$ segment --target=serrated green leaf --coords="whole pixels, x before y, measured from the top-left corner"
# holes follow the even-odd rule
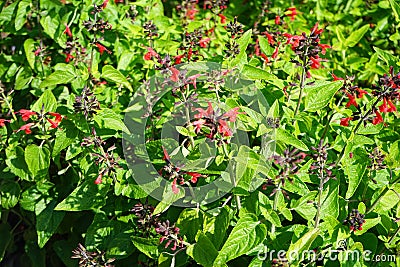
[[[107,65],[103,67],[102,72],[102,78],[114,82],[119,85],[120,84],[121,84],[125,87],[131,91],[133,91],[132,87],[124,75],[119,71],[112,66],[111,65]]]
[[[47,89],[49,90],[45,90],[45,91],[35,103],[32,107],[31,110],[35,111],[39,113],[42,111],[42,107],[44,107],[44,112],[55,112],[57,108],[57,101],[51,90]]]
[[[26,57],[27,60],[31,68],[34,69],[35,61],[35,53],[34,55],[35,47],[35,42],[33,39],[29,38],[30,39],[25,40],[24,45],[24,50]]]
[[[36,229],[38,237],[38,245],[42,249],[47,242],[54,233],[62,221],[65,215],[65,212],[59,211],[54,211],[54,207],[57,205],[56,201],[52,201],[46,208],[37,215],[36,220]]]
[[[25,160],[28,168],[30,172],[35,180],[39,179],[48,175],[48,171],[50,164],[50,153],[48,149],[44,147],[38,146],[34,144],[29,144],[25,149]]]
[[[12,181],[8,181],[1,184],[0,185],[0,206],[1,206],[5,209],[10,209],[14,207],[18,202],[21,191],[21,189],[18,183]]]
[[[67,120],[63,122],[63,126],[62,130],[58,130],[56,133],[56,136],[54,145],[52,153],[52,157],[54,157],[59,154],[62,150],[66,148],[75,142],[76,138],[78,135],[78,130],[73,123]]]
[[[28,169],[27,165],[25,161],[24,150],[20,147],[19,146],[15,147],[9,146],[6,150],[6,154],[7,158],[5,162],[10,169],[12,173],[13,173],[18,177],[24,180],[29,180],[29,176]]]
[[[207,236],[202,233],[200,233],[197,240],[196,244],[188,246],[187,249],[187,254],[193,258],[196,262],[202,266],[207,267],[213,267],[213,263],[216,258],[218,254],[218,252],[211,241]]]
[[[309,87],[305,89],[307,91],[307,95],[305,98],[305,110],[307,111],[314,112],[320,110],[326,106],[333,97],[338,90],[342,87],[343,83],[342,81],[336,81],[334,82],[325,82],[321,84],[317,84]]]
[[[308,147],[301,141],[291,134],[285,130],[280,128],[277,128],[275,137],[277,141],[280,141],[286,144],[291,145],[303,151],[308,151]]]
[[[24,25],[26,21],[27,15],[27,8],[30,6],[31,2],[26,0],[22,0],[24,1],[19,2],[17,11],[15,19],[15,27],[16,31],[19,31]]]
[[[134,245],[139,251],[143,253],[147,256],[152,259],[157,259],[159,256],[158,246],[159,244],[159,238],[144,238],[136,236],[132,236],[132,241]]]
[[[266,237],[266,226],[259,221],[257,217],[253,214],[249,214],[249,213],[240,218],[236,225],[232,230],[227,240],[219,252],[217,257],[214,262],[214,266],[222,266],[231,260],[241,256],[255,247],[261,243]]]
[[[318,237],[320,230],[319,228],[314,228],[308,232],[295,242],[290,245],[286,255],[301,255],[302,252],[310,248],[310,246],[314,240]],[[293,259],[289,257],[289,262],[294,262],[299,259]]]
[[[350,199],[353,195],[358,187],[361,181],[366,169],[366,164],[354,163],[353,164],[349,164],[344,166],[344,172],[347,177],[349,182],[345,198]]]
[[[350,35],[346,40],[345,42],[345,46],[350,47],[354,47],[360,41],[370,28],[370,26],[368,23],[357,30],[353,31]]]
[[[67,84],[69,83],[76,78],[76,74],[70,70],[67,71],[67,69],[65,70],[57,70],[48,76],[45,80],[40,83],[39,87],[42,88],[51,87],[60,84]]]
[[[111,109],[101,109],[94,117],[94,121],[96,121],[102,130],[103,129],[110,129],[118,131],[124,131],[129,132],[127,128],[121,118],[116,112]]]
[[[181,229],[180,232],[181,234],[186,236],[188,240],[188,242],[193,242],[197,233],[197,232],[202,230],[203,222],[203,213],[201,210],[197,209],[186,209],[181,212],[181,213],[177,221],[177,226]]]

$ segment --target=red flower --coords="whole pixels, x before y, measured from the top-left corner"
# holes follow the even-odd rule
[[[195,110],[199,112],[198,114],[194,115],[195,118],[200,119],[204,117],[209,117],[213,115],[214,113],[214,112],[211,102],[208,102],[208,106],[207,110],[205,110],[201,108],[196,108]]]
[[[319,44],[317,45],[321,48],[321,52],[324,56],[326,53],[326,49],[330,48],[332,47],[327,44]]]
[[[22,117],[22,120],[25,121],[29,120],[29,119],[32,115],[36,115],[37,113],[33,111],[29,110],[22,109],[19,111],[15,113],[19,113]]]
[[[109,1],[110,0],[105,0],[102,4],[102,9],[105,9]]]
[[[267,32],[264,32],[264,33],[268,40],[268,42],[270,45],[274,45],[275,41],[273,36]]]
[[[365,94],[368,94],[368,92],[359,88],[356,88],[356,89],[358,92],[358,98],[362,98]]]
[[[94,183],[95,184],[97,185],[102,183],[102,179],[103,175],[101,172],[95,180]]]
[[[174,194],[178,194],[179,192],[179,190],[176,185],[177,181],[177,179],[175,178],[172,183],[172,190]]]
[[[72,54],[66,53],[66,57],[65,61],[67,64],[70,60],[74,58],[74,56],[70,55]]]
[[[294,20],[296,15],[298,14],[296,8],[297,7],[290,7],[285,13],[287,16],[291,18],[291,22],[292,21]]]
[[[170,78],[172,81],[177,82],[179,79],[178,74],[179,76],[180,71],[173,67],[170,67],[170,72],[171,70],[172,74]]]
[[[21,131],[25,131],[26,134],[31,134],[32,132],[30,128],[35,124],[33,123],[29,123],[27,124],[26,124],[20,127],[17,131],[17,132]]]
[[[349,99],[349,101],[346,105],[347,109],[348,108],[352,105],[356,107],[358,106],[358,105],[355,99],[355,96],[351,94],[347,93],[346,94]]]
[[[387,105],[387,101],[385,97],[383,100],[383,104],[380,106],[379,107],[379,111],[384,113],[388,112],[388,108],[389,109]]]
[[[185,173],[191,176],[192,176],[191,181],[192,183],[196,183],[199,177],[201,177],[201,174],[200,173],[192,172],[187,172]]]
[[[71,38],[73,37],[72,33],[68,25],[66,23],[65,25],[66,29],[65,29],[63,33],[64,33]]]
[[[217,15],[221,18],[220,19],[221,24],[225,24],[226,22],[226,18],[223,14],[219,14]]]
[[[5,122],[10,122],[10,120],[2,119],[0,119],[0,127],[4,127],[5,126]]]
[[[41,48],[40,47],[38,48],[34,51],[35,56],[39,56],[41,52]]]
[[[395,105],[389,100],[388,99],[388,103],[390,107],[388,110],[388,112],[395,112],[397,109]]]
[[[233,136],[232,135],[232,133],[225,120],[220,119],[218,122],[219,123],[218,128],[218,132],[224,136],[225,137]]]
[[[276,59],[278,55],[279,49],[278,51],[278,46],[277,46],[274,51],[271,57],[274,59]]]
[[[51,128],[55,129],[56,128],[57,128],[59,123],[61,122],[62,118],[62,117],[59,113],[49,112],[48,113],[48,114],[55,117],[55,120],[51,120],[47,118],[47,121],[51,124]]]
[[[195,14],[198,13],[198,10],[194,8],[190,8],[192,9],[188,9],[186,13],[186,17],[190,19],[190,20],[194,20],[195,18]]]
[[[317,56],[315,57],[310,57],[311,63],[312,61],[311,65],[312,70],[313,69],[317,69],[321,66],[320,62],[320,58]]]
[[[235,122],[238,114],[244,114],[244,112],[239,112],[237,111],[241,108],[240,107],[236,107],[232,109],[224,114],[223,115],[224,117],[229,118],[230,123],[231,122]]]
[[[337,76],[332,72],[331,75],[334,80],[335,81],[340,80],[344,80],[344,79]]]
[[[201,74],[197,74],[193,75],[187,78],[192,81],[189,83],[193,84],[193,86],[196,90],[197,88],[197,78],[201,76]]]
[[[164,156],[163,155],[163,160],[167,162],[168,164],[170,161],[170,157],[168,153],[164,147],[162,147]]]
[[[206,48],[209,42],[210,42],[210,38],[204,38],[204,39],[202,38],[199,42],[200,47],[205,48]]]
[[[311,34],[315,34],[317,35],[322,33],[323,31],[323,29],[318,29],[318,21],[311,30]]]
[[[176,64],[180,64],[182,62],[182,58],[186,57],[185,56],[185,54],[181,54],[183,55],[178,55],[174,57],[175,63]]]
[[[145,48],[149,51],[144,55],[144,60],[150,60],[153,58],[151,57],[155,57],[158,58],[159,56],[152,48],[148,47]]]
[[[269,62],[269,60],[267,56],[263,53],[261,53],[260,56],[267,62]]]
[[[114,3],[118,4],[119,3],[124,3],[124,0],[114,0]]]
[[[372,120],[372,124],[376,125],[382,123],[383,121],[383,119],[381,115],[378,111],[375,111],[375,113],[376,117]]]
[[[195,121],[191,124],[193,124],[195,128],[195,132],[198,133],[199,133],[202,127],[205,123],[205,120],[201,119],[199,119]]]
[[[99,43],[96,43],[97,48],[98,48],[101,55],[105,52],[103,51],[105,51],[110,54],[113,52],[110,51],[105,47]]]
[[[280,16],[277,15],[275,18],[275,23],[276,25],[280,25],[281,24],[281,20]]]
[[[347,117],[349,118],[342,118],[340,121],[340,125],[343,126],[349,126],[349,121],[353,120],[352,119],[352,117]]]
[[[190,47],[187,54],[187,59],[190,60],[193,53],[192,47]]]

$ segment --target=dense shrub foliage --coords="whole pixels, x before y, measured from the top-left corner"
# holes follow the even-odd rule
[[[398,266],[400,206],[400,122],[398,110],[400,97],[399,31],[400,5],[396,0],[307,1],[217,0],[195,0],[173,1],[149,0],[82,1],[74,0],[3,0],[0,7],[0,266],[341,266]]]

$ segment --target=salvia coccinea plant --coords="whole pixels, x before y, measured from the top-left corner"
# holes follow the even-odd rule
[[[400,4],[396,1],[328,1],[190,0],[179,1],[75,0],[3,0],[0,7],[0,266],[233,266],[399,266],[400,218],[400,96],[399,39]]]

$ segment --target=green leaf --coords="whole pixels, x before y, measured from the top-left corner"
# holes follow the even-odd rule
[[[314,112],[320,110],[326,106],[335,94],[343,85],[343,81],[337,81],[333,82],[326,82],[307,87],[305,90],[307,94],[305,98],[305,110],[307,111]]]
[[[180,126],[175,126],[176,129],[178,133],[184,136],[197,136],[195,132],[193,132],[189,131],[186,127]]]
[[[291,145],[303,151],[308,151],[308,147],[301,141],[297,138],[285,130],[280,128],[277,128],[276,131],[276,135],[275,137],[277,141],[280,141],[286,144]]]
[[[356,235],[361,235],[363,234],[376,225],[381,222],[381,217],[376,217],[378,218],[365,219],[365,223],[362,226],[362,230],[358,230],[353,233]]]
[[[5,253],[5,252],[9,244],[12,240],[12,238],[11,227],[7,224],[2,223],[1,225],[0,223],[0,237],[1,235],[0,242],[0,261],[1,263],[4,257]]]
[[[172,190],[172,189],[170,185],[167,185],[165,188],[162,201],[160,202],[159,202],[154,211],[153,214],[158,214],[163,212],[167,210],[169,207],[171,205],[176,201],[182,198],[185,194],[184,190],[180,189],[178,193],[176,195]]]
[[[68,84],[77,77],[74,70],[70,68],[66,68],[63,70],[57,70],[48,76],[45,80],[40,83],[39,87],[41,88],[52,87],[61,84]]]
[[[214,266],[222,266],[229,261],[236,258],[241,256],[257,246],[266,238],[266,226],[259,221],[257,217],[253,214],[249,214],[249,213],[240,218],[236,225],[232,230],[227,240],[223,246],[214,262]]]
[[[42,107],[44,107],[44,112],[55,112],[57,108],[57,101],[51,90],[47,89],[49,90],[45,90],[45,91],[35,103],[32,107],[31,109],[39,113],[42,111]]]
[[[31,68],[34,69],[35,63],[35,53],[34,55],[35,47],[35,42],[33,39],[29,38],[30,39],[25,40],[24,45],[24,49],[26,57],[27,60]]]
[[[389,2],[392,8],[395,18],[397,22],[400,20],[400,5],[397,1],[393,0],[389,0]]]
[[[211,241],[204,233],[200,233],[197,239],[197,240],[196,244],[188,246],[187,249],[187,254],[193,258],[196,262],[202,266],[207,267],[213,267],[213,263],[216,258],[218,254],[218,252]]]
[[[376,52],[381,60],[384,60],[387,66],[387,71],[389,70],[389,66],[392,66],[396,68],[397,64],[399,61],[399,59],[395,56],[393,55],[388,51],[383,50],[377,47],[373,47],[373,48]]]
[[[56,201],[52,201],[46,208],[37,215],[36,220],[36,229],[38,237],[38,244],[41,249],[47,242],[54,233],[62,221],[66,213],[62,211],[54,211],[54,207],[55,207],[57,203]]]
[[[16,31],[19,31],[24,25],[26,21],[27,15],[27,8],[30,6],[31,2],[26,0],[22,0],[24,1],[19,2],[17,11],[15,19],[15,27]]]
[[[235,66],[242,62],[244,60],[246,63],[247,61],[246,50],[250,42],[252,34],[252,30],[251,29],[247,31],[237,40],[237,42],[239,45],[240,52],[239,53],[231,62],[231,67]]]
[[[48,149],[44,147],[38,146],[34,144],[29,144],[25,149],[25,160],[29,170],[35,180],[36,180],[45,176],[48,174],[48,169],[50,165],[50,153]]]
[[[91,180],[87,179],[79,186],[66,198],[60,203],[56,206],[55,210],[75,211],[90,210],[95,210],[103,206],[106,201],[105,196],[107,193],[109,188],[109,184],[103,183],[97,185]]]
[[[55,143],[53,148],[52,155],[53,158],[58,155],[61,151],[62,150],[68,147],[73,143],[75,142],[77,136],[79,131],[78,130],[72,122],[68,120],[63,121],[63,126],[62,130],[58,130],[56,133]]]
[[[325,185],[325,187],[321,197],[322,201],[321,208],[321,219],[323,219],[327,216],[330,216],[336,219],[339,215],[339,184],[336,180],[330,179]]]
[[[5,209],[10,209],[14,207],[18,202],[21,191],[21,189],[18,183],[12,181],[8,181],[3,183],[0,185],[0,205]]]
[[[345,198],[350,199],[353,195],[358,187],[361,181],[366,169],[366,164],[354,163],[353,164],[349,164],[344,166],[344,172],[347,177],[349,182]]]
[[[158,246],[160,241],[159,238],[144,238],[136,236],[132,236],[131,240],[136,248],[147,256],[152,259],[157,259],[159,256]]]
[[[18,1],[16,1],[5,7],[3,9],[0,14],[0,21],[5,22],[10,21],[12,20],[15,9],[17,7]],[[1,258],[0,260],[1,262]]]
[[[295,242],[290,245],[286,255],[301,255],[302,252],[310,248],[310,246],[317,237],[318,237],[320,230],[319,228],[314,228],[308,232]],[[294,262],[299,259],[291,259],[289,256],[289,262]]]
[[[106,80],[114,82],[117,84],[121,84],[127,88],[131,91],[133,91],[133,89],[132,87],[124,75],[119,71],[112,66],[111,65],[107,65],[103,67],[102,72],[102,78],[106,79]]]
[[[252,80],[266,80],[280,88],[284,87],[282,80],[278,79],[275,75],[268,72],[262,69],[246,64],[243,68],[241,74],[246,78]]]
[[[207,214],[207,215],[204,220],[204,224],[203,229],[205,234],[212,242],[216,248],[217,249],[219,249],[222,243],[225,238],[226,232],[230,223],[231,217],[232,217],[230,213],[229,212],[229,208],[225,206],[225,207],[221,209],[220,213],[216,216],[214,216]]]
[[[101,109],[94,117],[94,119],[100,127],[102,129],[110,129],[118,131],[124,131],[128,133],[129,132],[127,128],[121,118],[120,115],[111,109]]]
[[[28,68],[21,67],[17,73],[15,79],[15,90],[20,90],[25,89],[30,82],[31,82],[33,78],[31,70]]]
[[[353,31],[350,35],[346,40],[345,42],[345,46],[349,47],[353,47],[360,41],[370,28],[370,26],[368,23],[357,30]]]
[[[184,235],[188,238],[188,242],[193,242],[197,233],[197,232],[202,230],[203,222],[203,213],[201,210],[197,209],[186,209],[181,212],[177,222],[177,227],[181,228],[180,229],[180,235]]]
[[[7,155],[6,163],[9,168],[10,168],[11,172],[15,174],[18,177],[24,180],[29,180],[30,177],[28,171],[28,167],[25,161],[24,151],[21,147],[17,146],[17,147],[10,146],[6,148],[6,157]]]

